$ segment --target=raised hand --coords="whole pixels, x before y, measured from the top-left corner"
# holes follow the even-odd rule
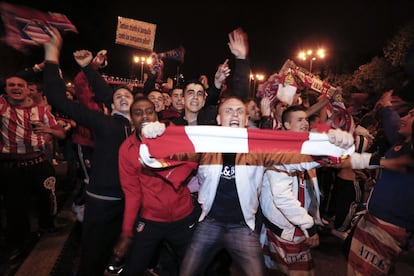
[[[225,80],[230,74],[231,69],[229,68],[228,63],[228,59],[226,59],[223,64],[220,64],[215,74],[214,83],[215,81],[215,86],[218,88],[220,88]]]
[[[260,104],[260,108],[262,116],[270,116],[271,114],[271,107],[274,102],[276,98],[276,95],[264,95],[261,100]]]
[[[90,64],[93,58],[92,52],[91,52],[88,50],[80,50],[73,52],[73,55],[75,60],[81,68],[85,67]]]
[[[45,26],[50,38],[47,40],[42,42],[44,47],[45,53],[45,59],[43,60],[50,62],[58,64],[59,62],[60,51],[63,43],[63,40],[61,35],[58,29],[50,25],[46,26]]]
[[[248,54],[248,37],[246,33],[240,28],[238,28],[230,33],[228,36],[229,36],[229,40],[228,45],[233,55],[238,59],[246,59],[246,58]]]
[[[107,66],[108,65],[107,54],[107,50],[103,49],[104,50],[100,50],[94,58],[93,57],[92,63],[94,67],[99,68],[103,68]]]

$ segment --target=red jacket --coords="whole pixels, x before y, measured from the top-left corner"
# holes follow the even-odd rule
[[[186,181],[180,185],[175,187],[167,180],[171,175],[175,178],[184,179],[198,166],[195,162],[190,166],[179,166],[170,168],[165,170],[166,174],[155,174],[153,170],[142,166],[139,157],[139,147],[141,143],[134,133],[124,141],[119,150],[119,172],[122,189],[125,195],[125,206],[122,236],[132,236],[134,224],[138,215],[142,218],[153,221],[162,222],[173,222],[184,218],[192,212],[194,207],[192,201],[190,192],[186,185]]]
[[[75,84],[75,91],[77,100],[82,104],[88,107],[89,109],[103,112],[101,104],[97,103],[95,100],[94,94],[91,89],[88,81],[84,72],[80,71],[76,76],[74,80]],[[94,135],[90,129],[84,126],[78,124],[74,130],[72,136],[73,143],[85,146],[94,147],[95,144],[94,139]]]

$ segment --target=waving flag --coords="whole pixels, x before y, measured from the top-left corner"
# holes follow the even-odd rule
[[[25,52],[32,46],[40,45],[49,38],[49,34],[45,27],[45,26],[50,25],[55,27],[61,31],[70,31],[76,33],[78,33],[77,29],[65,15],[57,13],[47,13],[23,6],[17,6],[2,2],[0,5],[0,12],[6,31],[6,36],[2,40],[7,44],[20,51]]]
[[[283,152],[298,152],[304,154],[319,156],[328,156],[338,158],[349,155],[354,151],[354,147],[347,149],[340,148],[329,142],[328,135],[324,133],[281,131],[259,129],[239,128],[235,128],[219,126],[171,126],[167,127],[163,135],[155,139],[143,138],[143,143],[140,149],[140,156],[142,161],[148,166],[157,168],[161,168],[171,165],[163,159],[175,153],[216,152],[224,152],[241,153],[254,152],[258,153]]]

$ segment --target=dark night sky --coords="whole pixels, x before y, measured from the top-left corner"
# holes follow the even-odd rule
[[[351,72],[377,55],[381,55],[382,49],[386,43],[404,23],[414,19],[414,1],[389,0],[373,1],[369,0],[329,1],[309,1],[305,4],[300,1],[276,1],[270,2],[252,1],[251,5],[239,4],[235,1],[193,1],[189,4],[180,4],[176,1],[166,4],[159,1],[113,1],[109,4],[99,1],[76,0],[68,1],[35,1],[12,1],[8,3],[20,3],[40,10],[64,13],[78,27],[79,35],[66,35],[62,56],[62,67],[64,71],[76,71],[77,67],[71,54],[76,49],[89,49],[95,53],[101,49],[108,49],[109,64],[105,71],[110,74],[127,77],[131,74],[133,54],[147,54],[137,49],[115,44],[115,35],[118,16],[149,22],[157,25],[156,37],[154,47],[154,52],[162,52],[183,45],[186,50],[185,61],[180,70],[187,79],[203,73],[214,74],[217,65],[232,55],[227,47],[228,33],[238,27],[242,27],[249,35],[251,65],[254,72],[269,74],[277,71],[288,57],[296,61],[297,52],[303,48],[323,46],[327,49],[327,58],[323,61],[314,63],[314,66],[324,65],[338,70]],[[166,76],[174,74],[178,63],[174,61],[166,61]],[[42,49],[34,49],[28,59],[38,63],[42,53]]]

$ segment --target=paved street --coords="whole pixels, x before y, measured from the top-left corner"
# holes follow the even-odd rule
[[[60,201],[60,211],[57,217],[57,223],[61,228],[58,233],[48,234],[42,235],[39,240],[35,240],[32,248],[24,257],[11,262],[6,261],[8,252],[3,249],[0,250],[0,275],[8,276],[10,275],[25,276],[29,275],[34,276],[44,276],[48,275],[65,276],[74,276],[78,262],[79,239],[81,230],[80,224],[76,222],[75,216],[71,211],[71,205],[74,191],[69,191],[59,183],[57,187],[57,194]],[[320,246],[316,248],[312,251],[316,264],[316,275],[324,275],[346,276],[346,260],[342,253],[342,240],[330,234],[326,234],[320,233]],[[401,276],[414,275],[414,251],[402,255],[392,275]],[[58,181],[62,182],[62,177],[65,173],[65,164],[61,162],[56,168],[59,176]]]

